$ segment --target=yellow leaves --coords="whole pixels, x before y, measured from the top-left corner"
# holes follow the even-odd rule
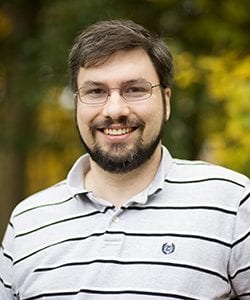
[[[82,152],[82,147],[80,147],[79,139],[77,135],[74,120],[73,111],[66,108],[59,103],[62,93],[62,89],[57,87],[49,89],[43,101],[39,106],[37,122],[39,140],[37,146],[33,148],[29,156],[26,170],[27,182],[26,193],[31,194],[64,178],[72,164],[72,163]],[[69,101],[73,101],[72,99],[68,99]],[[39,169],[39,173],[35,171]]]
[[[28,194],[33,193],[54,183],[55,183],[61,179],[63,179],[63,175],[65,171],[62,161],[58,159],[58,156],[52,151],[46,151],[44,148],[39,151],[33,151],[32,155],[30,155],[26,168],[26,175],[27,179],[26,193]],[[39,169],[39,172],[35,171]]]
[[[206,98],[203,97],[204,105],[215,108],[215,110],[210,109],[210,113],[203,117],[201,116],[202,123],[198,125],[203,128],[202,132],[204,136],[205,143],[202,148],[201,158],[226,166],[245,173],[250,174],[250,75],[250,55],[241,57],[232,52],[217,56],[205,56],[195,57],[187,53],[182,53],[178,55],[176,61],[178,65],[177,72],[177,86],[182,89],[192,90],[192,85],[198,82],[205,87]]]
[[[228,167],[239,171],[248,173],[249,175],[250,169],[250,156],[249,152],[250,146],[250,128],[243,123],[245,122],[241,122],[240,118],[228,118],[225,127],[223,131],[216,131],[208,135],[207,140],[209,151],[209,159],[213,162],[221,164]]]
[[[65,113],[58,104],[58,101],[56,101],[59,97],[61,90],[61,89],[55,87],[50,90],[47,93],[44,100],[39,107],[39,130],[43,132],[43,134],[48,136],[48,138],[58,135],[60,131],[61,126],[65,123],[65,118],[67,118],[66,114]]]
[[[199,82],[201,76],[199,70],[195,69],[194,66],[195,59],[190,53],[184,52],[175,56],[176,68],[175,83],[181,88],[185,88],[189,86],[193,83],[195,82]]]
[[[222,137],[221,133],[217,133],[210,136],[207,142],[207,152],[204,156],[204,158],[212,162],[217,163],[243,173],[249,174],[249,165],[250,161],[249,156],[249,148],[250,142],[249,140],[244,140],[248,138],[245,134],[242,139],[238,139],[233,143],[229,144],[227,139]]]
[[[244,58],[238,57],[233,53],[228,53],[221,56],[207,56],[195,57],[189,53],[183,52],[175,56],[176,66],[177,64],[175,82],[181,88],[189,88],[194,83],[200,83],[206,86],[207,92],[215,101],[229,101],[241,98],[243,102],[247,100],[250,101],[250,56],[242,57]]]
[[[208,92],[211,98],[215,101],[222,101],[225,121],[225,126],[223,132],[214,132],[215,136],[207,136],[211,146],[211,152],[215,159],[215,161],[228,167],[244,172],[250,172],[249,158],[250,156],[250,92],[250,57],[239,58],[231,54],[229,54],[222,57],[211,58],[209,63],[210,71],[207,76],[208,80]],[[216,65],[219,68],[212,68]],[[220,120],[214,120],[218,122]]]
[[[250,56],[246,56],[239,61],[241,62],[237,64],[237,58],[235,62],[237,65],[235,67],[234,74],[237,78],[242,79],[250,79]]]
[[[215,99],[219,101],[236,101],[240,98],[244,100],[246,99],[250,100],[250,56],[242,57],[244,58],[238,57],[232,53],[227,53],[223,56],[211,57],[203,57],[199,58],[198,63],[200,69],[206,72],[207,84],[207,89],[209,94]]]

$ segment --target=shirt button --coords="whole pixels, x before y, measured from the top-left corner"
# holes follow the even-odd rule
[[[112,219],[113,222],[118,223],[120,219],[119,218],[118,216],[114,216]]]

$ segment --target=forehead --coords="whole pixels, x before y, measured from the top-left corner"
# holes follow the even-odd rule
[[[80,68],[77,79],[78,87],[82,86],[84,83],[89,81],[96,82],[112,86],[121,84],[122,83],[133,80],[137,80],[139,78],[143,78],[148,81],[152,83],[159,83],[159,78],[156,71],[154,66],[150,58],[146,52],[142,49],[133,49],[135,50],[123,51],[119,51],[113,54],[106,60],[102,63],[97,65],[86,68]]]

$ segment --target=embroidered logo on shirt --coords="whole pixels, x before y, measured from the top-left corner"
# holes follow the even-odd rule
[[[171,254],[175,251],[175,247],[174,243],[170,242],[166,242],[168,243],[164,243],[162,246],[162,252],[167,255]]]

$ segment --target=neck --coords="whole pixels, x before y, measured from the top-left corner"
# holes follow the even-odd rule
[[[90,160],[90,168],[89,172],[85,176],[85,186],[87,189],[92,191],[95,196],[104,199],[117,207],[119,207],[128,201],[132,197],[137,194],[143,191],[152,181],[158,169],[160,163],[161,157],[161,145],[159,144],[151,158],[142,165],[136,169],[130,172],[121,174],[117,174],[108,172],[104,170],[91,159]]]

